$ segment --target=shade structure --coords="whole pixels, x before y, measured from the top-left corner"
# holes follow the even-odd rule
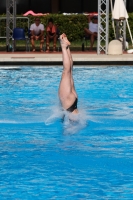
[[[112,15],[113,15],[113,19],[119,20],[126,19],[129,17],[127,11],[125,7],[124,1],[122,0],[115,0],[114,7]]]

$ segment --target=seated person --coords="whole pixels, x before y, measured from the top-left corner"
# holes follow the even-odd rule
[[[56,46],[58,34],[57,33],[58,29],[57,31],[57,27],[58,26],[54,25],[53,20],[51,17],[48,22],[48,24],[46,30],[46,52],[49,52],[49,44],[52,39],[53,41],[53,52],[56,52]]]
[[[86,36],[89,36],[90,38],[90,44],[91,42],[90,46],[90,50],[92,50],[94,43],[95,39],[97,38],[98,26],[98,16],[93,16],[92,19],[90,15],[88,15],[88,22],[89,28],[84,28],[84,29]]]
[[[36,40],[40,40],[40,51],[43,52],[44,37],[44,25],[40,23],[40,20],[37,16],[35,19],[35,23],[31,25],[30,30],[31,38],[30,36],[32,47],[32,51],[35,52],[35,43],[34,45],[35,41]]]

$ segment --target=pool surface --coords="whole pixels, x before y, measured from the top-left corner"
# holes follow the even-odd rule
[[[62,71],[62,67],[55,66],[41,67],[31,67],[22,66],[18,67],[4,68],[0,67],[0,199],[3,200],[46,200],[57,200],[61,199],[66,200],[86,200],[133,199],[133,67],[127,66],[118,66],[88,67],[80,66],[74,68],[74,79],[79,101],[78,106],[80,112],[79,116],[79,121],[74,123],[70,122],[67,117],[63,121],[62,116],[63,115],[58,98],[58,88]]]

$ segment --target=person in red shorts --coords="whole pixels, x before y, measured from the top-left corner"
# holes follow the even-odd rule
[[[48,54],[49,50],[49,44],[52,39],[53,41],[53,52],[56,52],[56,45],[58,36],[57,33],[57,26],[53,23],[53,19],[51,17],[48,22],[48,24],[46,28],[46,51]]]

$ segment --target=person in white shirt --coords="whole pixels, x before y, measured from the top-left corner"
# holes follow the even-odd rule
[[[90,38],[90,50],[92,50],[94,43],[95,39],[97,38],[98,28],[98,16],[93,16],[91,20],[91,16],[89,14],[88,16],[88,25],[89,27],[88,28],[84,28],[84,29],[86,36],[89,36]]]
[[[31,24],[30,29],[31,38],[30,36],[32,47],[32,51],[35,52],[35,40],[40,40],[40,51],[43,52],[44,37],[44,25],[40,23],[40,19],[37,17],[35,19],[35,23],[33,24]]]

